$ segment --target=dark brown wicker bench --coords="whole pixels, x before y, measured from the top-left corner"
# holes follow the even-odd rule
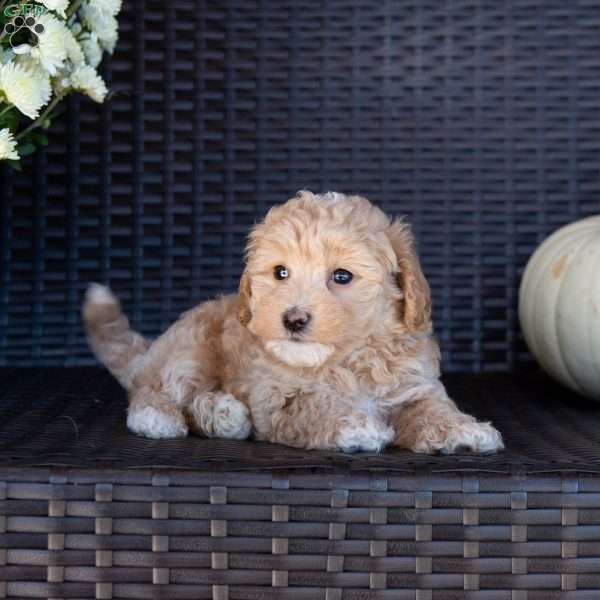
[[[135,437],[125,430],[125,394],[108,374],[97,369],[0,369],[0,598],[105,598],[357,600],[362,599],[507,599],[600,598],[600,407],[571,395],[540,374],[450,375],[444,381],[462,407],[482,418],[491,418],[504,433],[508,451],[494,456],[425,457],[394,449],[381,455],[310,452],[263,443],[210,440],[153,441]]]

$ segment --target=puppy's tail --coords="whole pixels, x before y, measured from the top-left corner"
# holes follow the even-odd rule
[[[138,369],[149,346],[150,342],[137,333],[130,329],[128,320],[122,312],[119,302],[109,288],[98,284],[92,284],[88,287],[82,309],[82,313],[89,344],[96,357],[101,361],[126,389],[130,389],[133,376]]]

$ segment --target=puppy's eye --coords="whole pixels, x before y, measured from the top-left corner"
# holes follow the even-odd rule
[[[345,269],[336,269],[332,274],[332,279],[335,283],[343,285],[347,284],[351,282],[353,278],[353,274]]]
[[[280,280],[286,279],[289,277],[289,273],[288,269],[284,266],[282,265],[278,265],[274,267],[274,275],[275,279]]]

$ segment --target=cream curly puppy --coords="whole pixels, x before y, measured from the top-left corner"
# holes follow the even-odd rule
[[[204,303],[186,313],[152,344],[131,330],[115,296],[104,286],[92,285],[87,292],[83,314],[92,350],[129,392],[128,426],[134,433],[153,438],[184,437],[190,430],[211,437],[244,439],[253,434],[256,439],[313,449],[379,451],[390,444],[423,453],[448,452],[467,449],[477,452],[493,452],[504,447],[498,430],[459,411],[439,380],[439,348],[432,334],[429,287],[420,268],[409,227],[397,219],[393,221],[364,198],[334,193],[319,195],[301,191],[296,197],[273,209],[251,232],[239,293]]]

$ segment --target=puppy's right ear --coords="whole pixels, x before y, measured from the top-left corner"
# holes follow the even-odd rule
[[[252,314],[250,308],[251,288],[249,275],[245,272],[244,272],[241,277],[239,288],[239,308],[238,317],[241,324],[245,326],[249,323],[252,318]]]

